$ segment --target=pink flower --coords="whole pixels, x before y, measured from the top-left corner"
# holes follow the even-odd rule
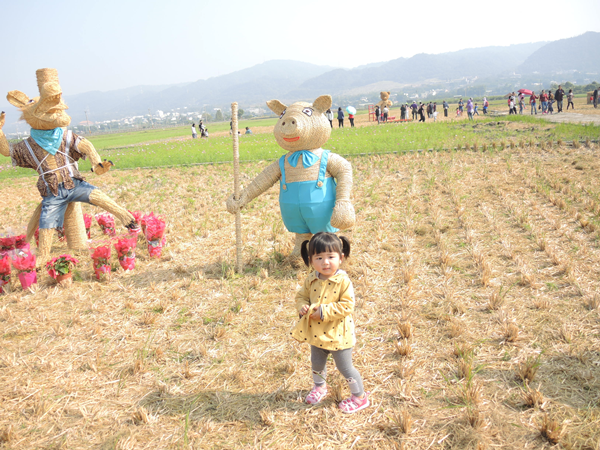
[[[10,275],[11,271],[11,260],[9,256],[5,255],[4,257],[0,259],[0,278],[4,275]]]
[[[36,257],[31,253],[25,253],[21,256],[17,255],[12,262],[13,266],[20,272],[30,272],[35,270],[36,262]]]
[[[83,214],[85,227],[86,229],[90,229],[92,225],[92,216],[88,214]]]
[[[115,222],[114,218],[111,214],[107,213],[97,214],[95,217],[104,234],[106,235],[113,236],[115,235]]]

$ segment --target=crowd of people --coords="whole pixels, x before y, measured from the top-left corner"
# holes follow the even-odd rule
[[[566,111],[570,108],[575,109],[573,101],[574,95],[572,88],[566,94],[561,85],[554,91],[550,90],[542,90],[538,96],[534,91],[521,90],[517,93],[513,92],[508,95],[507,103],[509,110],[509,115],[522,115],[526,110],[526,97],[530,96],[528,101],[531,115],[538,114],[538,110],[543,114],[553,114],[555,103],[557,113],[563,112],[563,104],[566,96],[567,104]],[[438,114],[436,101],[427,103],[414,101],[410,104],[406,103],[400,104],[400,120],[413,120],[425,123],[426,118],[437,121]],[[382,109],[377,104],[374,110],[375,118],[378,123],[388,122],[389,114],[389,108],[385,105]],[[474,120],[474,116],[479,114],[479,105],[474,102],[473,98],[469,98],[466,103],[466,110],[469,120]],[[345,114],[341,107],[337,109],[338,128],[344,128]],[[460,97],[455,113],[457,117],[461,117],[465,109],[465,104]],[[597,108],[600,95],[599,89],[595,89],[591,97],[594,108]],[[208,138],[208,130],[200,120],[198,127],[202,138]],[[333,129],[334,113],[329,108],[324,114]],[[482,109],[484,115],[488,115],[489,105],[487,98],[483,96]],[[450,106],[445,99],[442,103],[444,117],[448,118]],[[355,116],[349,112],[348,117],[351,127],[355,126],[354,122]],[[198,138],[194,122],[192,128],[192,138]],[[245,134],[252,134],[250,128],[246,127]]]

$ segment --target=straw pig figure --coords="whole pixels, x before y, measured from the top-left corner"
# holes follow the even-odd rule
[[[56,69],[39,69],[36,74],[40,96],[31,99],[21,91],[10,91],[7,96],[9,102],[20,109],[22,113],[21,119],[26,121],[32,128],[30,137],[15,144],[9,144],[2,130],[5,120],[5,112],[0,115],[0,154],[10,157],[13,165],[33,169],[39,172],[37,187],[43,199],[29,222],[27,237],[31,241],[39,222],[39,249],[38,262],[41,266],[49,256],[55,227],[64,226],[68,244],[70,249],[85,249],[87,245],[84,222],[80,202],[85,202],[102,208],[118,217],[128,229],[137,227],[133,216],[124,208],[117,204],[99,189],[85,182],[78,169],[77,160],[89,157],[92,167],[92,171],[99,175],[106,173],[113,164],[107,161],[102,162],[93,145],[86,139],[62,128],[69,126],[71,118],[65,113],[67,107],[62,100],[62,93]]]
[[[391,93],[388,91],[382,91],[381,93],[380,91],[380,95],[381,101],[377,104],[382,110],[385,106],[390,107],[394,104],[393,103],[389,98]]]
[[[279,181],[280,185],[279,203],[283,221],[287,229],[296,234],[293,255],[299,255],[302,242],[318,232],[323,231],[333,232],[353,227],[355,220],[355,213],[350,197],[353,182],[351,164],[342,157],[321,148],[330,137],[331,125],[324,114],[332,105],[331,95],[317,97],[313,104],[300,102],[287,106],[277,100],[267,101],[267,106],[280,117],[274,129],[275,138],[278,144],[288,152],[261,172],[240,195],[237,201],[232,194],[226,201],[227,210],[233,214]]]

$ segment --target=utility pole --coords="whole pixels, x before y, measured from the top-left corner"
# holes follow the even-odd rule
[[[86,123],[88,130],[88,135],[90,135],[91,134],[89,126],[88,113],[88,111],[87,110],[83,111],[85,112],[86,118]]]
[[[152,121],[152,116],[150,108],[148,110],[150,118],[152,128],[154,128],[153,119]]]

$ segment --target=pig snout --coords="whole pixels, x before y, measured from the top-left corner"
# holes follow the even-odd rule
[[[294,116],[290,116],[283,119],[280,124],[279,129],[284,136],[289,137],[295,136],[301,131],[303,127],[299,122]]]

